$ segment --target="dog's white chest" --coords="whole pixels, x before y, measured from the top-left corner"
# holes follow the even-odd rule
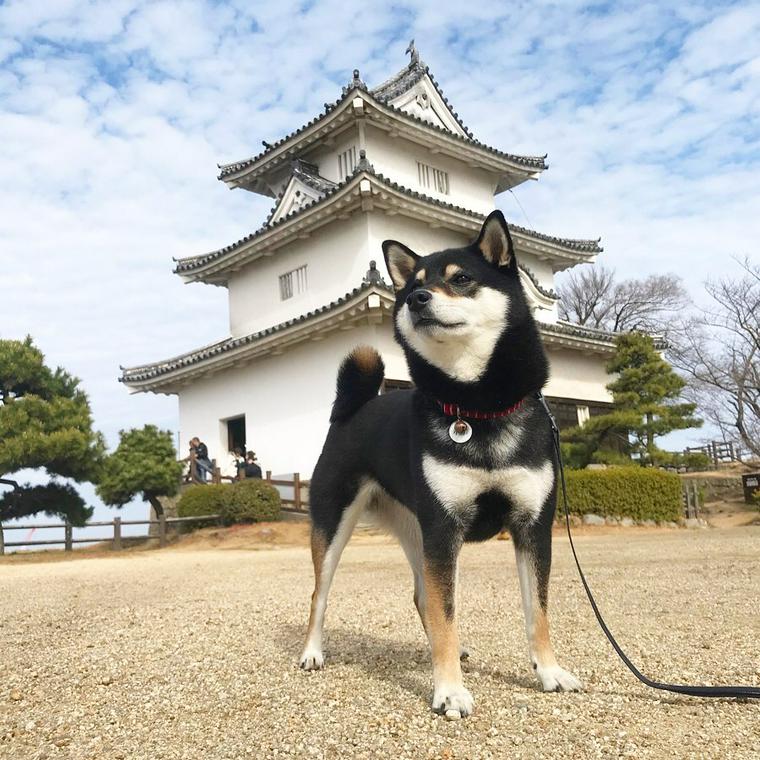
[[[534,519],[538,516],[544,503],[552,488],[554,476],[552,465],[548,462],[536,469],[520,466],[513,466],[501,469],[490,470],[444,462],[426,454],[423,458],[423,471],[426,483],[448,512],[459,519],[465,519],[475,513],[477,499],[481,494],[491,491],[501,492],[526,519]]]

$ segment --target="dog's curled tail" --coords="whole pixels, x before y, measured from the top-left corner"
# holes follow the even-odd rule
[[[384,364],[377,350],[368,346],[358,346],[343,361],[338,372],[336,397],[333,405],[330,419],[331,423],[345,421],[358,411],[358,409],[378,394],[384,375]]]

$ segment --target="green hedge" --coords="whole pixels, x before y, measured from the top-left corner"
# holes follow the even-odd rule
[[[276,488],[259,479],[248,479],[228,485],[196,485],[188,487],[182,494],[177,505],[178,517],[191,517],[214,514],[219,514],[223,523],[228,524],[279,520],[281,501],[279,493]],[[192,526],[200,526],[204,523],[193,523]]]
[[[281,516],[281,496],[275,487],[259,479],[246,479],[235,483],[230,486],[222,486],[230,492],[222,509],[222,519],[225,524],[272,521],[279,520]]]
[[[629,517],[635,520],[654,520],[658,522],[676,521],[683,516],[682,488],[679,477],[674,473],[650,468],[611,467],[601,470],[566,470],[568,500],[572,514],[596,514],[602,516]],[[561,515],[562,506],[560,501],[557,514]]]
[[[210,485],[192,485],[182,492],[177,504],[177,513],[179,517],[191,517],[215,514],[222,514],[223,506],[225,502],[225,497],[226,486],[209,484]],[[211,523],[192,523],[191,527],[200,527]]]

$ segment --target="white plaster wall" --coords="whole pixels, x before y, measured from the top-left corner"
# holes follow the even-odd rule
[[[298,472],[305,476],[310,476],[319,455],[329,424],[330,409],[334,399],[336,374],[341,360],[357,344],[375,345],[383,356],[387,370],[386,375],[395,379],[409,379],[401,351],[393,342],[390,319],[382,324],[361,326],[349,331],[336,331],[323,341],[303,343],[283,355],[261,359],[245,366],[224,371],[196,382],[179,392],[180,440],[181,451],[186,450],[190,437],[197,435],[207,444],[211,458],[221,458],[226,452],[227,444],[225,418],[246,414],[247,447],[256,451],[263,469],[278,473]]]
[[[448,248],[462,246],[470,242],[467,237],[447,229],[441,228],[430,228],[428,224],[402,215],[387,216],[381,213],[374,213],[369,216],[369,249],[372,254],[371,258],[375,258],[386,282],[391,283],[385,264],[381,246],[383,241],[387,239],[394,239],[406,245],[419,255],[425,255]]]
[[[400,137],[392,138],[385,132],[368,125],[366,132],[366,148],[367,158],[376,171],[408,188],[472,210],[486,214],[494,209],[494,196],[495,180],[484,170],[469,167],[461,161],[439,154],[434,154],[423,146]],[[417,160],[449,173],[449,195],[444,195],[419,185],[417,165]]]
[[[230,331],[233,336],[245,335],[277,324],[323,306],[358,286],[369,265],[367,222],[364,214],[355,214],[349,219],[332,221],[309,238],[295,241],[277,250],[272,257],[259,259],[231,276],[228,287],[229,298]],[[307,274],[308,284],[307,291],[284,301],[280,300],[279,275],[308,264]]]
[[[353,145],[356,149],[356,160],[359,161],[359,132],[357,126],[352,126],[336,137],[333,145],[329,146],[323,143],[305,153],[303,157],[318,166],[320,176],[337,183],[345,181],[345,176],[339,175],[338,156]]]
[[[605,386],[611,380],[605,369],[606,358],[596,354],[586,354],[580,351],[546,346],[550,365],[550,379],[545,391],[546,396],[560,397],[593,401],[612,402],[612,396]]]
[[[310,475],[319,455],[329,424],[329,412],[334,399],[337,368],[344,357],[356,345],[371,344],[380,351],[386,366],[386,378],[408,380],[409,376],[402,350],[394,341],[391,320],[386,318],[382,324],[358,326],[354,330],[333,332],[324,341],[303,343],[280,356],[265,358],[239,368],[229,369],[194,383],[179,393],[180,450],[184,452],[191,437],[197,435],[208,445],[211,457],[219,459],[226,453],[227,444],[225,420],[242,414],[246,416],[247,446],[257,452],[263,469],[277,474],[299,471],[305,478]],[[604,360],[600,357],[562,349],[548,349],[552,377],[546,390],[547,395],[596,401],[612,401],[604,386],[609,380],[604,370]]]

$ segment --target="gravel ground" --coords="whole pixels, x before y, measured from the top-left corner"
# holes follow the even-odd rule
[[[306,547],[257,551],[168,549],[119,557],[42,563],[8,562],[0,565],[0,758],[33,758],[455,758],[558,757],[747,758],[760,756],[760,704],[684,698],[645,689],[625,670],[602,637],[572,567],[567,541],[557,538],[551,598],[554,642],[561,663],[585,681],[585,694],[541,694],[528,667],[515,567],[510,544],[496,541],[465,548],[462,564],[461,629],[471,653],[464,677],[477,702],[474,716],[451,723],[429,712],[431,689],[429,657],[411,597],[411,578],[399,548],[383,539],[365,538],[349,545],[335,581],[326,626],[327,670],[309,675],[296,668],[312,585],[310,561]],[[634,660],[649,676],[691,683],[760,684],[760,527],[723,530],[622,531],[578,537],[579,551],[608,622]]]

